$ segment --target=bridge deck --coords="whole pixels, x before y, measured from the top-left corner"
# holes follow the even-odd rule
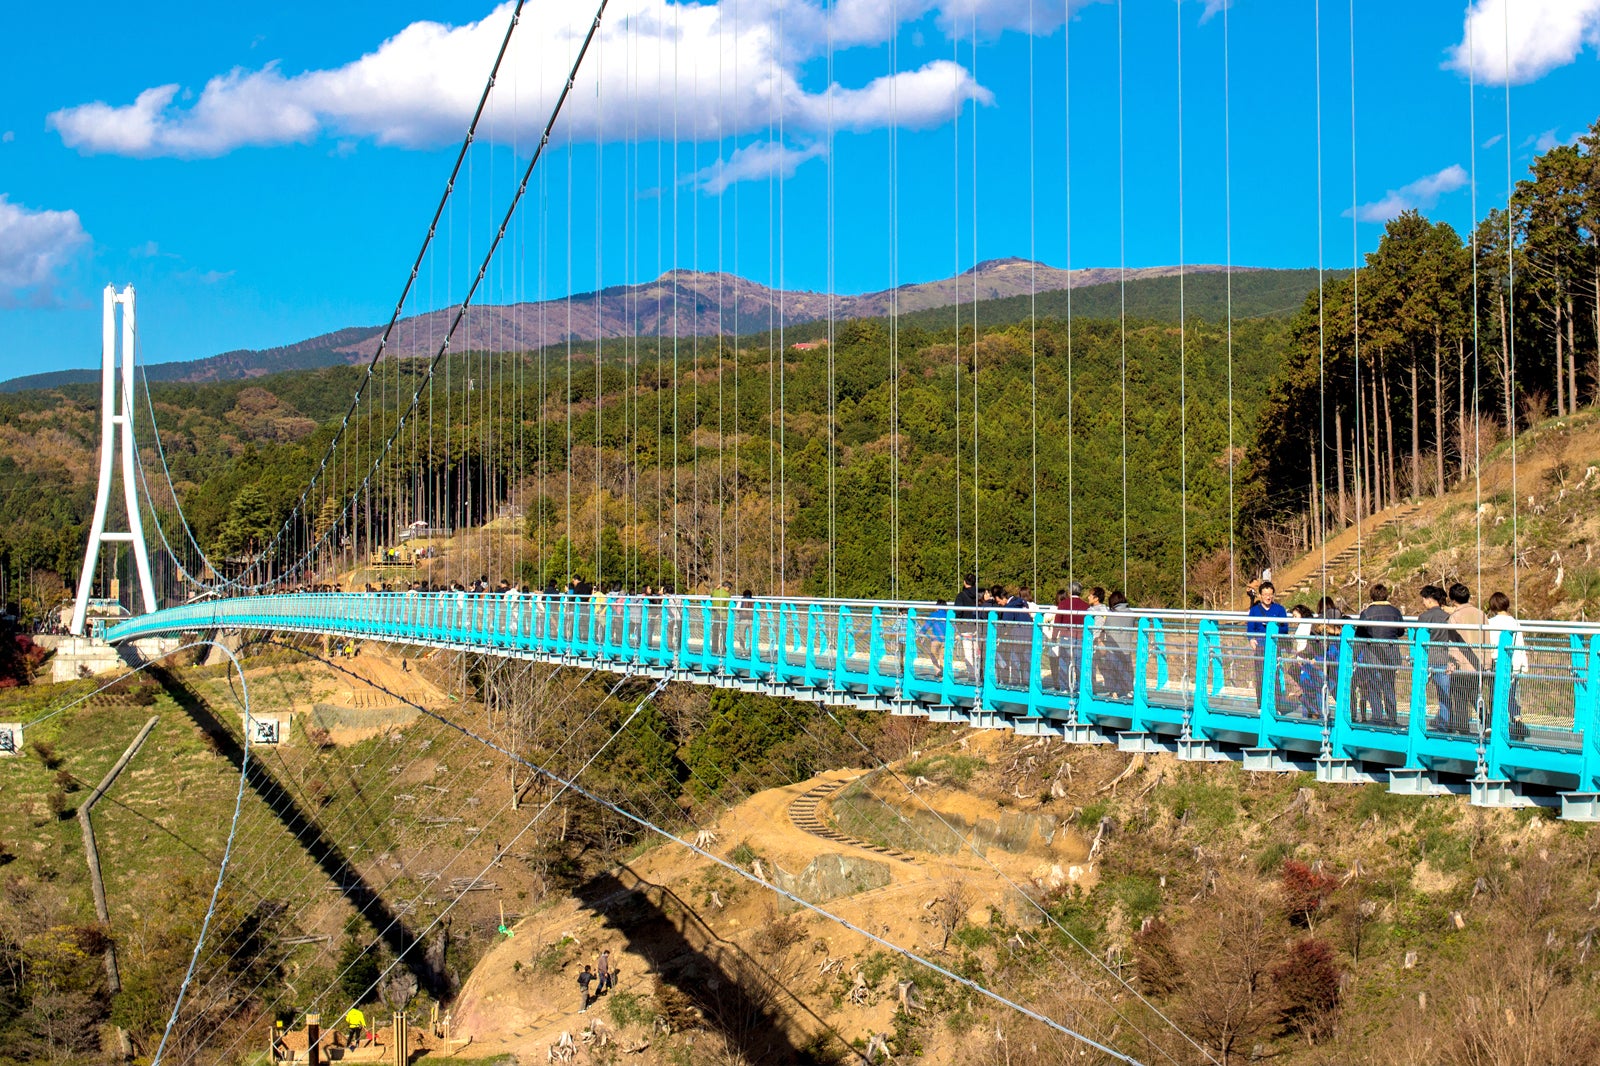
[[[1409,623],[1404,640],[1374,640],[1354,620],[1336,624],[1338,635],[1250,634],[1243,615],[1166,612],[1089,614],[1081,626],[1056,625],[1050,609],[1019,615],[959,613],[927,604],[771,599],[728,601],[700,597],[580,599],[414,592],[286,594],[198,602],[133,618],[105,629],[112,642],[177,632],[234,628],[310,633],[475,651],[743,689],[1092,743],[1115,743],[1128,750],[1166,750],[1196,760],[1235,759],[1257,770],[1314,769],[1322,781],[1388,781],[1392,790],[1411,793],[1468,792],[1476,804],[1495,806],[1560,803],[1564,817],[1600,821],[1600,687],[1594,685],[1600,630],[1530,623],[1520,642],[1508,632],[1458,633]],[[1450,650],[1477,640],[1476,669],[1445,669]]]

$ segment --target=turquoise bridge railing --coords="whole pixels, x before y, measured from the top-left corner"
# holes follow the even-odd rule
[[[1521,631],[1413,623],[1375,631],[1357,620],[1292,620],[1276,632],[1251,632],[1244,614],[1123,610],[1068,618],[1053,609],[964,611],[922,603],[771,598],[510,596],[451,592],[293,593],[201,601],[136,617],[105,629],[111,642],[214,629],[268,630],[423,645],[622,671],[989,727],[1208,761],[1235,760],[1256,771],[1313,770],[1324,782],[1386,782],[1392,791],[1416,794],[1465,793],[1480,806],[1560,805],[1564,817],[1600,821],[1600,627],[1524,621]]]

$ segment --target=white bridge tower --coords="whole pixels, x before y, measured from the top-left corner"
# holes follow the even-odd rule
[[[137,495],[133,425],[134,412],[135,294],[131,284],[119,293],[109,284],[104,291],[102,370],[102,410],[100,460],[97,498],[70,626],[70,633],[81,637],[84,633],[86,614],[102,542],[131,542],[145,612],[156,611],[154,588]],[[120,442],[121,467],[128,531],[108,533],[106,526],[112,488],[113,461]],[[122,309],[120,358],[120,376],[116,317],[119,304]]]

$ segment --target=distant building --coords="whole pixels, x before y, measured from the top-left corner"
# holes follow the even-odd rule
[[[808,351],[820,348],[826,347],[828,342],[824,340],[817,341],[797,342],[790,346],[792,350],[803,351]]]

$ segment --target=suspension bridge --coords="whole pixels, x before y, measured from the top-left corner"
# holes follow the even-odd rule
[[[1227,377],[1204,435],[1191,427],[1192,364],[1206,349],[1185,308],[1197,268],[1184,262],[1183,9],[1176,20],[1177,308],[1170,340],[1130,340],[1124,204],[1117,327],[1095,351],[1119,402],[1100,411],[1095,458],[1074,450],[1084,414],[1074,411],[1070,137],[1063,127],[1068,270],[1064,351],[1041,335],[1037,288],[1032,4],[1029,35],[1028,311],[1005,339],[983,335],[976,263],[954,278],[954,323],[934,357],[902,351],[899,130],[923,119],[894,113],[886,171],[889,280],[882,396],[882,471],[847,482],[844,457],[870,392],[845,387],[846,329],[835,288],[835,85],[822,106],[828,294],[801,342],[779,283],[741,323],[739,277],[718,272],[699,277],[668,260],[650,310],[638,284],[621,291],[622,325],[606,322],[603,290],[552,324],[544,302],[532,345],[512,314],[482,315],[488,296],[521,296],[531,267],[545,292],[552,153],[564,154],[569,289],[575,185],[570,105],[594,135],[594,269],[608,244],[601,219],[620,225],[631,278],[650,235],[639,204],[682,175],[662,176],[665,119],[641,114],[633,85],[593,71],[602,59],[668,53],[677,92],[677,47],[643,7],[614,19],[606,5],[566,27],[560,64],[541,64],[537,120],[508,131],[500,101],[528,33],[522,0],[510,5],[477,103],[394,309],[359,373],[347,409],[309,442],[304,476],[266,528],[236,527],[205,544],[188,512],[140,365],[132,288],[105,290],[98,495],[70,629],[112,646],[163,638],[169,647],[311,638],[539,663],[583,676],[649,682],[607,740],[565,770],[534,762],[465,719],[433,715],[497,760],[544,779],[554,792],[517,833],[526,832],[562,796],[579,796],[621,818],[1117,1062],[1179,1060],[1146,1032],[1087,1031],[850,921],[647,812],[591,788],[583,773],[669,683],[754,693],[832,710],[878,713],[1275,774],[1308,772],[1327,785],[1380,785],[1405,796],[1451,796],[1485,808],[1553,807],[1564,820],[1600,822],[1600,624],[1531,618],[1346,616],[1330,598],[1328,542],[1353,523],[1353,564],[1361,574],[1363,520],[1429,488],[1414,414],[1409,494],[1397,489],[1394,422],[1402,416],[1363,361],[1363,327],[1360,276],[1323,269],[1322,13],[1308,34],[1316,67],[1317,287],[1299,338],[1318,413],[1295,485],[1306,550],[1321,554],[1321,608],[1307,617],[1202,608],[1191,575],[1203,540],[1225,556],[1229,605],[1239,577],[1232,243],[1224,266],[1226,328],[1207,342]],[[1443,386],[1435,381],[1437,489],[1474,487],[1478,589],[1486,560],[1483,428],[1496,398],[1480,387],[1478,316],[1496,271],[1476,234],[1470,241],[1473,329],[1459,336],[1459,435],[1447,477]],[[1075,601],[1041,605],[1022,593],[983,605],[905,596],[935,567],[902,537],[921,498],[948,493],[949,546],[936,560],[949,580],[1061,574]],[[1171,503],[1154,535],[1138,529],[1141,362],[1170,345]],[[978,98],[957,79],[952,178],[957,267],[978,248]],[[409,540],[471,556],[479,581],[389,580],[384,553]],[[1088,543],[1126,589],[1145,573],[1172,610],[1075,600]],[[1484,381],[1503,373],[1510,446],[1510,603],[1522,595],[1514,353],[1492,366],[1485,342]],[[194,1021],[178,1022],[191,983],[220,949],[206,944],[237,837],[237,806],[209,910],[155,1062],[175,1032],[198,1049]],[[472,176],[474,144],[495,139],[512,151],[487,161],[484,200],[463,209],[467,261],[438,242]],[[616,154],[628,187],[620,220],[609,219],[602,132],[608,92],[633,128]],[[124,546],[138,614],[94,621],[88,608]],[[847,541],[885,573],[878,598],[840,596],[838,562]],[[384,911],[393,969],[487,873],[474,874],[420,935]],[[789,360],[797,350],[824,366],[825,400],[798,414]],[[901,387],[949,372],[953,411],[906,411]],[[1082,471],[1097,463],[1097,486],[1120,491],[1120,521],[1087,522]],[[1218,1062],[1092,952],[1092,963],[1201,1059]],[[785,266],[782,166],[768,181],[774,282]],[[730,288],[730,320],[707,323],[685,278]],[[246,691],[237,750],[243,802],[253,746],[279,740],[255,729]],[[1013,361],[1027,401],[983,392],[986,368]],[[817,548],[803,564],[790,530],[798,507],[811,506]],[[949,467],[911,467],[919,433],[950,446]],[[1015,494],[996,486],[995,426],[1008,435]],[[843,529],[865,484],[875,496],[871,535]],[[1116,9],[1118,167],[1123,166],[1122,4]],[[1065,488],[1065,529],[1040,521],[1040,495]],[[1355,5],[1350,5],[1351,184],[1355,169]],[[768,146],[784,146],[782,93],[771,95]],[[434,274],[467,277],[464,294],[435,299]],[[565,589],[526,587],[556,572],[593,578]],[[1062,440],[1040,416],[1054,401],[1065,407]],[[1079,948],[1069,929],[1012,883],[1019,896]],[[1175,575],[1138,553],[1158,538]],[[796,453],[785,437],[805,430],[816,447]],[[111,529],[119,480],[127,529]],[[891,47],[887,92],[906,74]],[[1231,102],[1223,82],[1224,177]],[[657,142],[656,175],[643,164],[644,141]],[[672,193],[671,254],[678,255],[677,194]],[[425,279],[431,312],[411,319]],[[655,335],[639,324],[654,313],[671,326]],[[321,847],[324,871],[351,867]],[[973,14],[970,61],[977,68],[980,32]],[[382,895],[360,885],[363,914]],[[1221,2],[1225,78],[1229,7]],[[666,211],[653,221],[659,260]],[[1410,402],[1421,405],[1413,352]]]

